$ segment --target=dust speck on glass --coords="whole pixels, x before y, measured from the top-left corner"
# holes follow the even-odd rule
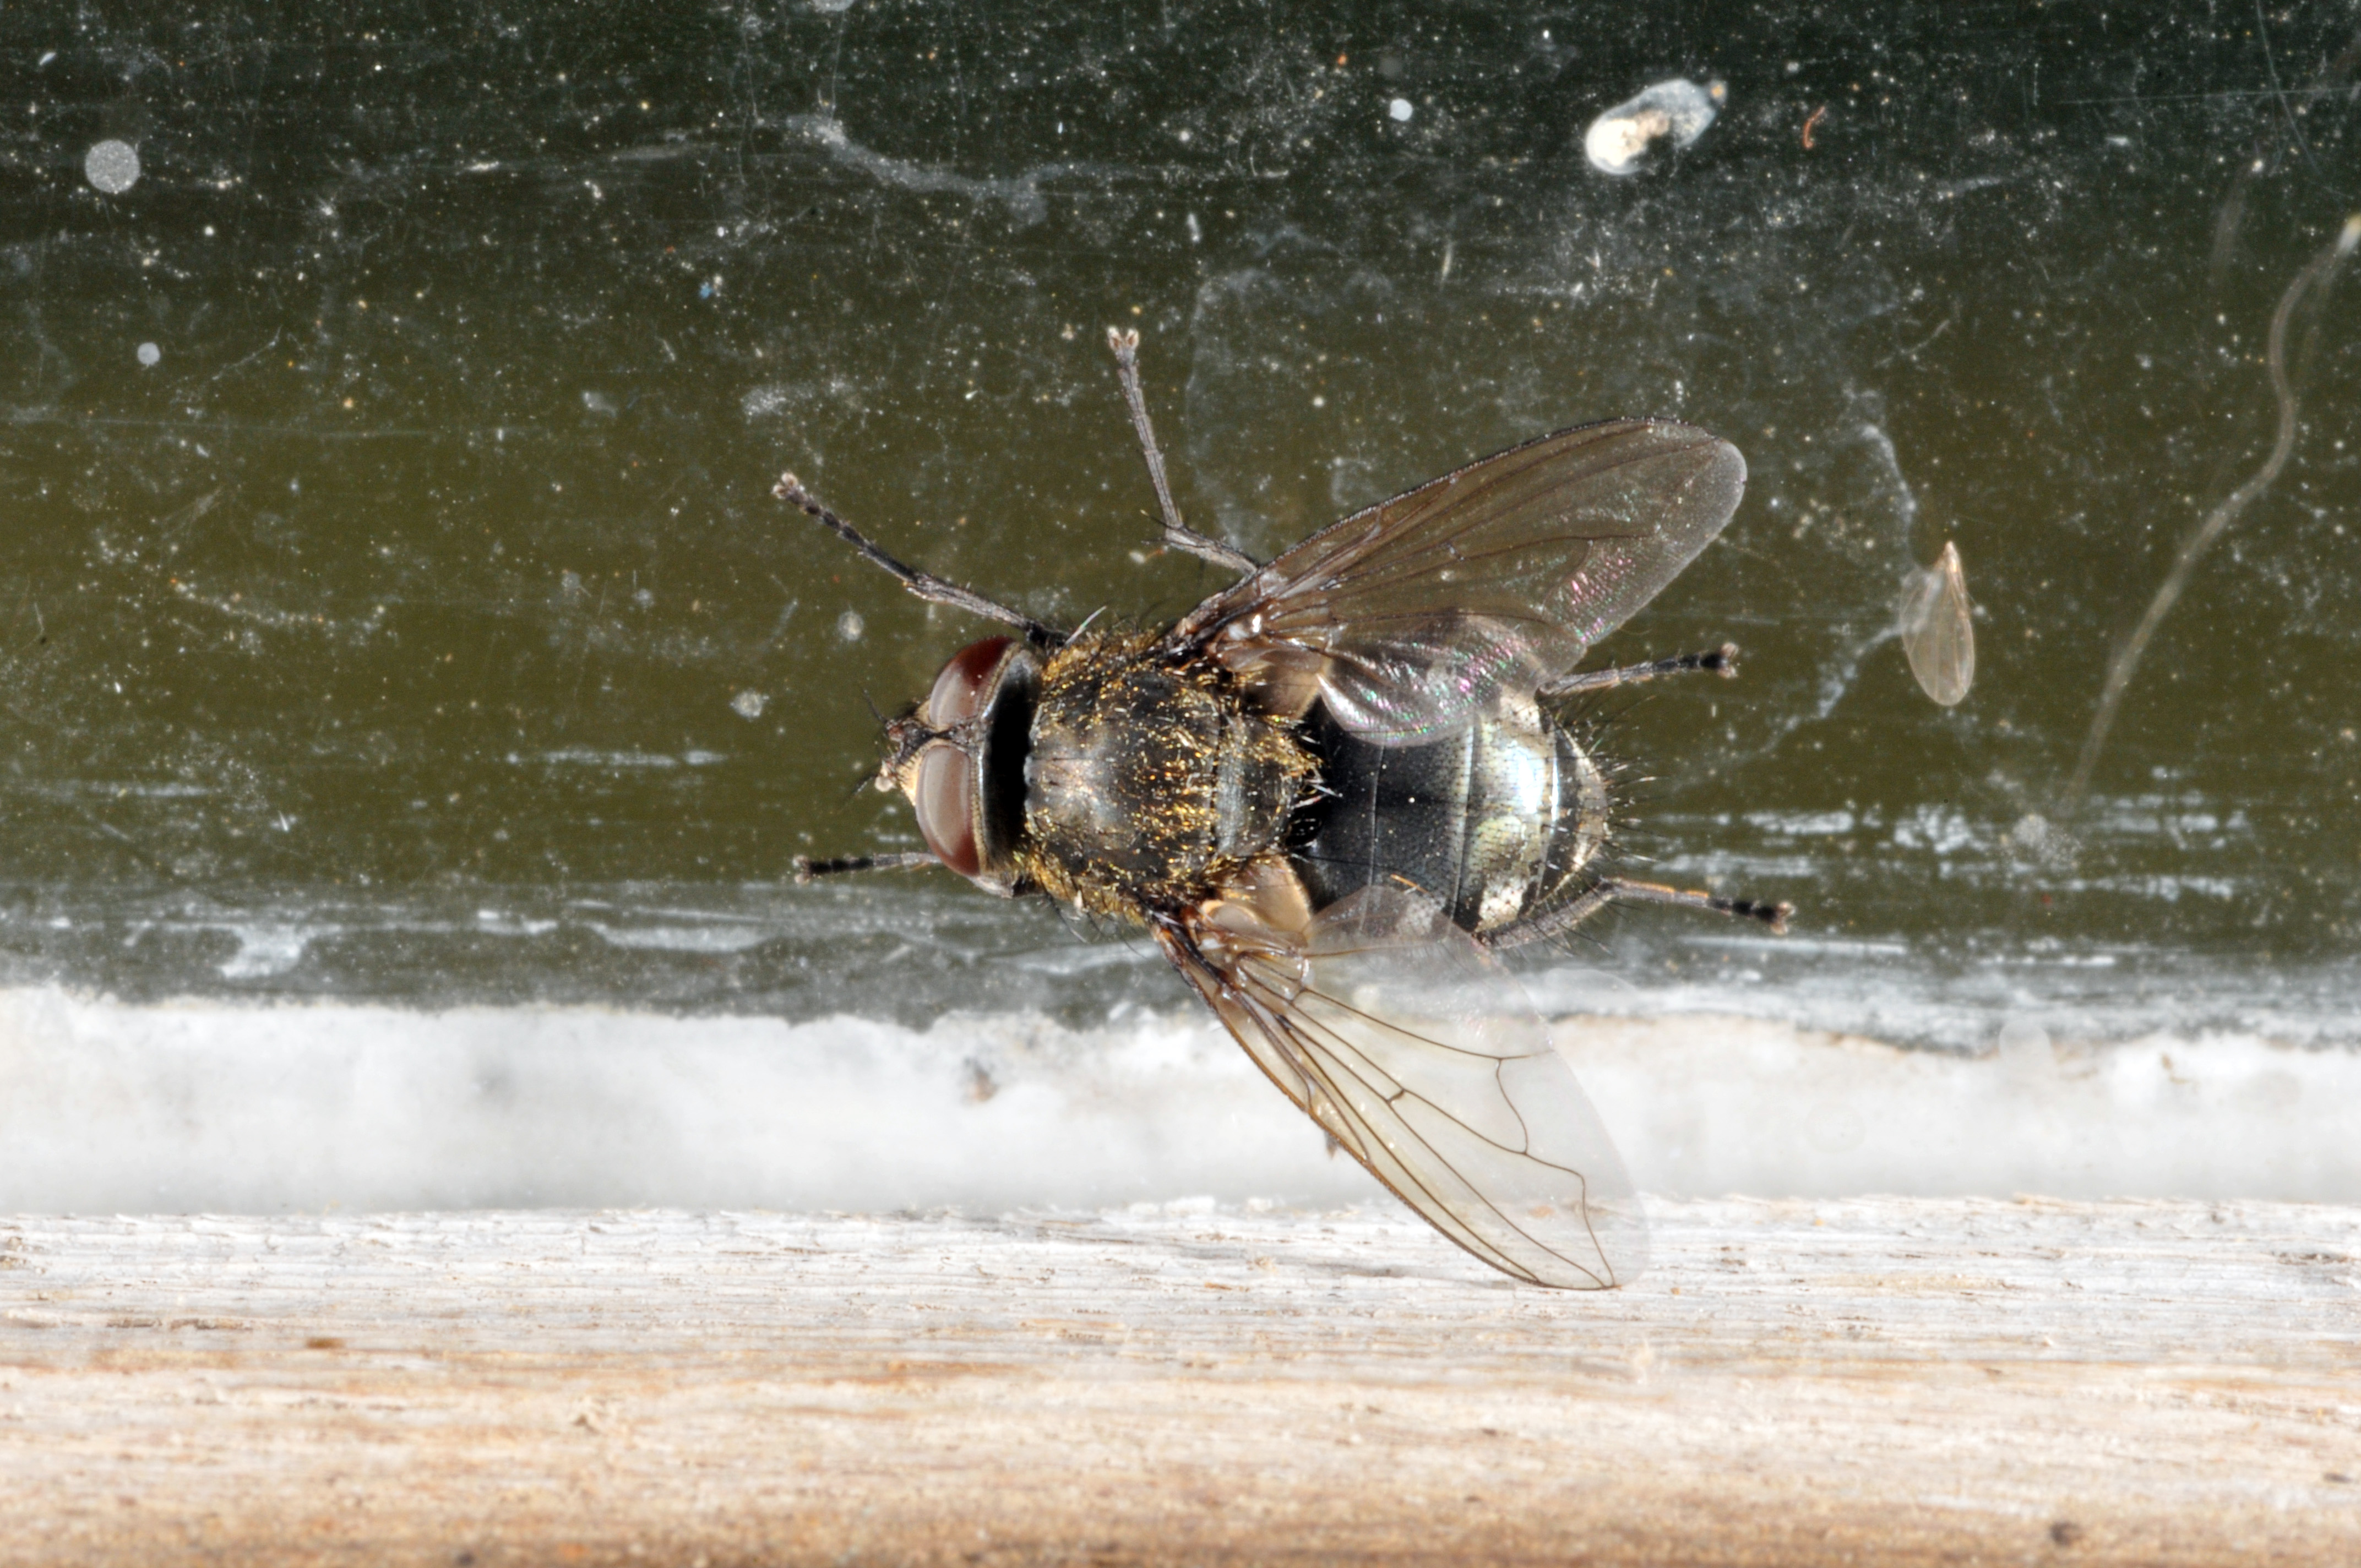
[[[129,190],[138,180],[142,169],[137,149],[127,142],[111,138],[97,142],[91,147],[82,163],[83,173],[91,186],[106,194],[119,194]]]
[[[1685,78],[1675,78],[1651,84],[1635,96],[1601,113],[1585,131],[1584,148],[1593,166],[1602,172],[1620,176],[1638,171],[1653,150],[1676,151],[1692,146],[1711,125],[1727,95],[1726,84],[1717,80],[1702,86]]]
[[[927,876],[794,891],[795,854],[916,847],[907,810],[871,790],[878,729],[978,627],[905,597],[768,493],[785,467],[900,556],[1047,619],[1168,620],[1220,585],[1212,565],[1154,552],[1153,507],[1101,340],[1108,323],[1139,327],[1148,395],[1190,521],[1265,557],[1344,512],[1537,433],[1615,414],[1674,415],[1736,442],[1752,477],[1727,535],[1595,659],[1623,660],[1737,641],[1742,678],[1605,700],[1603,746],[1636,774],[1622,863],[1653,878],[1795,902],[1787,944],[1627,914],[1554,995],[1615,1006],[1746,1003],[1902,1038],[1989,1041],[2003,1014],[2191,1021],[2317,997],[2320,1031],[2345,1033],[2361,905],[2361,440],[2354,277],[2307,292],[2283,334],[2297,423],[2290,456],[2195,570],[2139,667],[2078,810],[2058,809],[2108,664],[2198,522],[2264,463],[2279,417],[2264,356],[2274,304],[2361,201],[2355,12],[2163,5],[1967,30],[1940,8],[1235,5],[971,10],[905,4],[679,5],[599,15],[530,1],[387,7],[349,36],[206,5],[0,12],[0,51],[19,64],[0,162],[5,791],[0,968],[133,995],[272,992],[896,1014],[1179,998],[1153,956]],[[1896,588],[1952,541],[1974,572],[1973,689],[1930,703],[1905,658]],[[670,948],[632,933],[704,920],[758,938]],[[1601,172],[1591,133],[1621,114],[1629,171]]]

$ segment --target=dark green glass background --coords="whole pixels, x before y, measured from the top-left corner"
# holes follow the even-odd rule
[[[1784,948],[1660,912],[1622,917],[1574,956],[1614,994],[1741,974],[1776,1006],[1899,1038],[1969,1043],[1994,1007],[2071,1004],[2109,1027],[2290,1009],[2342,1036],[2357,919],[2360,280],[2297,318],[2301,436],[2287,472],[2208,560],[2143,667],[2067,855],[2023,825],[2055,814],[2108,658],[2202,513],[2259,465],[2272,429],[2262,329],[2286,282],[2361,202],[2356,6],[1279,5],[528,5],[27,6],[0,12],[0,974],[148,995],[246,992],[929,1014],[944,1007],[1178,1003],[1149,956],[925,877],[799,891],[784,884],[791,857],[914,843],[906,809],[865,789],[881,710],[910,699],[975,625],[911,600],[767,496],[783,466],[907,557],[1052,619],[1171,617],[1220,583],[1211,567],[1148,553],[1151,506],[1102,340],[1111,322],[1139,326],[1150,397],[1191,520],[1268,554],[1350,509],[1540,432],[1621,412],[1678,415],[1736,441],[1754,476],[1726,538],[1603,652],[1622,659],[1738,640],[1745,675],[1614,700],[1607,747],[1641,773],[1632,845],[1666,876],[1799,905]],[[1904,575],[1956,539],[1980,609],[1977,687],[1950,712],[1919,695],[1889,633]],[[1674,72],[1728,82],[1724,116],[1685,154],[1622,181],[1587,167],[1580,132],[1598,111]],[[143,176],[113,196],[83,179],[84,153],[110,136],[137,145]]]

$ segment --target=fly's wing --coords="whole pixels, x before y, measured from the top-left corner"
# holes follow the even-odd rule
[[[1975,659],[1971,606],[1956,543],[1948,543],[1934,566],[1915,575],[1905,593],[1899,611],[1899,634],[1910,670],[1927,695],[1938,705],[1949,707],[1962,701],[1973,684]]]
[[[1337,522],[1194,609],[1170,633],[1175,647],[1199,646],[1246,678],[1270,685],[1280,710],[1300,712],[1319,696],[1344,729],[1377,743],[1413,743],[1459,724],[1502,691],[1529,691],[1572,670],[1587,650],[1645,605],[1721,531],[1740,502],[1747,470],[1737,448],[1691,425],[1632,419],[1566,430],[1485,459]]]
[[[1498,962],[1424,897],[1396,888],[1367,888],[1321,912],[1300,938],[1289,938],[1238,904],[1221,904],[1158,935],[1168,955],[1272,1080],[1392,1191],[1445,1235],[1491,1266],[1527,1283],[1577,1289],[1627,1284],[1645,1265],[1647,1235],[1636,1196],[1604,1127],[1521,988]]]

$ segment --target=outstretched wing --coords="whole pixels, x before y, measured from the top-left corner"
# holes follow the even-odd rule
[[[1299,938],[1286,936],[1246,901],[1217,900],[1157,934],[1168,955],[1272,1080],[1392,1191],[1445,1235],[1490,1266],[1524,1282],[1577,1289],[1627,1284],[1645,1266],[1646,1231],[1634,1191],[1601,1122],[1514,979],[1428,899],[1401,888],[1367,888],[1321,912]]]
[[[1455,726],[1501,691],[1531,690],[1572,670],[1588,648],[1645,605],[1724,528],[1742,495],[1746,465],[1736,448],[1693,425],[1628,419],[1563,431],[1487,458],[1338,521],[1194,609],[1170,634],[1176,648],[1199,646],[1234,670],[1273,689],[1275,707],[1300,713],[1320,696],[1345,729],[1380,743],[1411,743]]]

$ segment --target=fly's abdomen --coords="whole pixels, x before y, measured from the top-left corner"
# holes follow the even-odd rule
[[[1301,808],[1289,843],[1316,909],[1372,883],[1416,886],[1440,900],[1460,927],[1479,934],[1499,930],[1554,896],[1596,853],[1606,834],[1607,801],[1603,780],[1592,761],[1560,726],[1528,705],[1501,704],[1444,739],[1424,746],[1373,745],[1345,733],[1317,707],[1305,726],[1305,740],[1322,764],[1323,796]]]

